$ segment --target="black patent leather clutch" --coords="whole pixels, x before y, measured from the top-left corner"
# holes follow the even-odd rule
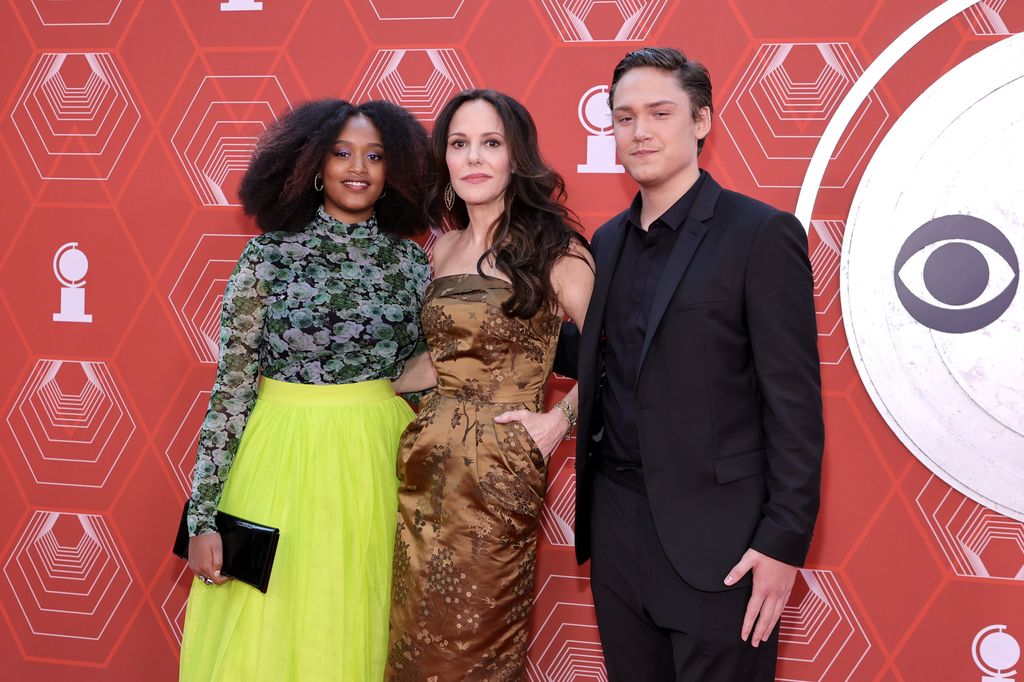
[[[266,594],[268,587],[280,534],[279,529],[245,520],[218,510],[215,521],[222,540],[223,556],[222,574],[250,585]],[[186,500],[173,549],[173,553],[180,558],[188,559],[189,536],[187,522],[189,501]]]

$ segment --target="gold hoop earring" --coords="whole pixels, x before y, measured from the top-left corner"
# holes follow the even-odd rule
[[[321,173],[317,173],[314,179],[313,184],[315,191],[322,191],[324,186],[323,187],[322,177]]]
[[[453,209],[455,197],[455,193],[453,188],[450,182],[446,186],[444,193],[444,201],[446,208],[450,211]]]

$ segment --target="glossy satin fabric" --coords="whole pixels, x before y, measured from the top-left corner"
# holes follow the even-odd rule
[[[418,416],[403,435],[398,458],[399,516],[394,559],[388,677],[394,680],[524,680],[529,616],[532,603],[538,527],[545,488],[546,462],[521,423],[496,424],[493,417],[512,409],[540,410],[557,343],[560,319],[544,309],[528,321],[507,317],[499,306],[512,294],[508,282],[472,274],[437,278],[427,290],[421,318],[438,377],[438,389],[424,401]]]

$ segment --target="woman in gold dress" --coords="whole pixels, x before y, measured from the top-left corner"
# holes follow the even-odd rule
[[[402,438],[398,459],[400,502],[394,561],[388,675],[392,680],[524,680],[540,513],[543,503],[548,456],[575,422],[576,388],[551,411],[541,412],[563,314],[582,326],[594,279],[592,258],[575,220],[563,205],[563,179],[541,160],[535,124],[526,109],[511,97],[488,89],[462,92],[447,104],[434,127],[431,144],[439,174],[432,191],[446,230],[433,247],[434,278],[425,295],[421,319],[433,363],[417,386],[437,385]],[[408,391],[418,383],[407,375]]]

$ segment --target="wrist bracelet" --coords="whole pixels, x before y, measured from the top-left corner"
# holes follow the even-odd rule
[[[555,404],[555,408],[562,412],[568,424],[568,429],[566,435],[572,432],[576,425],[577,419],[574,410],[567,400],[564,399]]]

